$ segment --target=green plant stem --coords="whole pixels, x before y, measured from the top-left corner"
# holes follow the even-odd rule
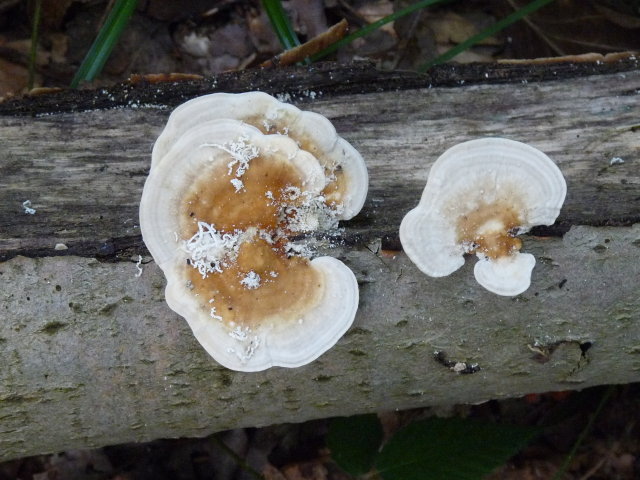
[[[254,469],[243,459],[234,451],[215,435],[213,435],[210,437],[215,444],[224,451],[245,471],[258,480],[264,480],[264,476],[259,472]]]
[[[419,72],[424,72],[435,65],[443,63],[448,61],[477,43],[495,34],[528,15],[552,2],[553,0],[536,0],[531,2],[524,7],[516,11],[479,33],[469,38],[455,47],[449,50],[443,54],[419,67]]]
[[[100,73],[135,9],[137,5],[138,0],[116,0],[116,1],[105,21],[96,38],[75,75],[71,83],[71,88],[77,88],[81,81],[91,81]]]
[[[284,50],[288,50],[301,44],[295,32],[292,27],[287,15],[283,8],[280,0],[262,0],[263,7],[264,7],[272,26],[282,45]]]
[[[588,423],[581,432],[568,455],[561,466],[552,479],[553,480],[560,480],[573,460],[578,449],[581,445],[586,436],[590,431],[596,419],[612,394],[615,388],[614,386],[609,386],[602,396],[596,409],[590,416]]]
[[[41,18],[41,8],[42,0],[35,0],[35,4],[32,28],[28,70],[28,89],[30,90],[34,87],[35,79],[35,73],[37,57],[37,47],[39,35],[39,30]]]
[[[450,0],[423,0],[400,10],[377,21],[363,27],[355,32],[332,44],[312,57],[312,61],[316,61],[334,52],[340,48],[347,45],[357,39],[366,35],[388,23],[392,22],[417,10],[431,6],[440,3],[448,2]]]

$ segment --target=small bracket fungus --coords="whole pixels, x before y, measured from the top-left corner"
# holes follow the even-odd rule
[[[566,196],[566,183],[558,167],[542,152],[526,144],[502,138],[486,138],[461,143],[449,149],[436,160],[430,171],[427,183],[418,206],[406,214],[400,226],[400,240],[406,253],[422,272],[430,276],[439,277],[449,275],[464,264],[464,254],[476,254],[479,259],[474,268],[475,279],[484,287],[497,295],[514,296],[527,290],[535,260],[533,255],[519,252],[522,242],[516,236],[536,225],[550,225],[555,222]]]
[[[368,183],[365,163],[357,151],[338,135],[328,119],[280,102],[261,92],[239,94],[213,94],[192,100],[175,109],[153,149],[151,172],[145,184],[140,207],[140,225],[145,244],[167,277],[166,298],[168,305],[187,320],[200,344],[222,365],[238,371],[259,371],[273,366],[296,367],[309,363],[335,344],[353,322],[358,304],[358,286],[353,272],[332,256],[310,259],[310,250],[303,239],[316,231],[335,227],[339,220],[354,217],[364,203]]]

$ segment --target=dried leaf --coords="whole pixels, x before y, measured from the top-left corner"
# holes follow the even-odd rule
[[[348,25],[344,19],[322,34],[292,49],[288,50],[277,56],[263,63],[261,67],[270,67],[278,65],[290,65],[302,61],[327,47],[329,45],[343,38],[346,33]]]
[[[28,76],[28,72],[25,67],[0,58],[0,100],[3,100],[8,97],[16,95],[23,91],[27,86]]]

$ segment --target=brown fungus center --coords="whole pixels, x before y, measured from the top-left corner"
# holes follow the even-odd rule
[[[456,227],[457,242],[464,246],[466,253],[481,253],[491,259],[495,259],[510,255],[520,250],[523,242],[515,236],[523,222],[521,215],[521,209],[515,207],[511,201],[500,200],[490,203],[479,203],[477,207],[459,216]]]
[[[300,132],[295,132],[294,139],[302,150],[309,152],[317,158],[323,168],[328,181],[322,193],[325,197],[328,204],[342,204],[347,194],[348,181],[341,166],[329,161],[317,146],[317,141],[310,135]],[[243,119],[244,122],[257,128],[265,135],[272,134],[276,134],[289,135],[289,124],[295,121],[295,118],[285,114],[283,118],[267,120],[261,115],[253,116]]]
[[[253,327],[280,325],[298,321],[308,309],[319,303],[323,290],[323,280],[320,274],[312,268],[307,258],[290,255],[289,248],[291,211],[304,200],[304,182],[299,171],[282,156],[272,154],[253,158],[245,172],[239,177],[224,164],[218,164],[204,171],[185,196],[182,204],[181,223],[182,240],[189,240],[198,230],[198,222],[207,222],[221,235],[229,234],[239,238],[237,248],[223,259],[223,269],[204,275],[191,265],[186,268],[186,278],[203,311],[207,312],[213,321],[222,321],[230,326]]]

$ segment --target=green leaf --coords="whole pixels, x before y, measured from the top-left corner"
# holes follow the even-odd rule
[[[480,480],[495,468],[503,464],[523,447],[538,433],[538,429],[498,424],[458,418],[431,418],[426,420],[413,423],[396,434],[383,449],[375,463],[377,470],[385,480]]]
[[[42,0],[35,0],[35,4],[33,16],[31,39],[28,67],[28,89],[30,90],[34,87],[36,64],[37,49],[38,43],[39,31],[42,13],[42,7],[41,9]]]
[[[137,5],[138,0],[117,0],[106,19],[103,26],[100,31],[71,82],[71,88],[77,88],[80,82],[93,80],[99,74],[110,55],[135,9]]]
[[[327,445],[331,451],[333,460],[346,472],[354,476],[361,475],[370,471],[382,440],[383,434],[381,425],[376,415],[371,414],[348,417],[334,418],[330,423],[327,439]]]

